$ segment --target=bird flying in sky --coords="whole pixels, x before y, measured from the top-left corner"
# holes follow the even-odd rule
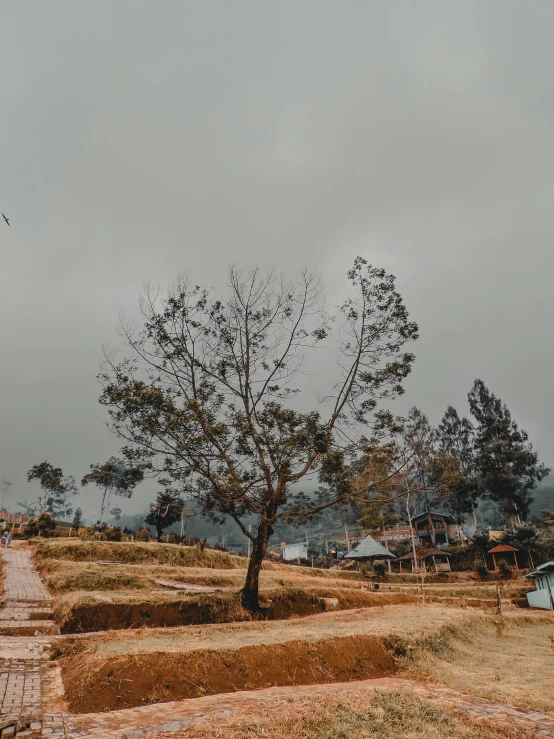
[[[7,225],[10,226],[9,220],[2,212],[2,215]]]

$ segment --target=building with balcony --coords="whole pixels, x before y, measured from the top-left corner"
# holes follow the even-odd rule
[[[412,517],[412,523],[418,546],[429,548],[439,548],[448,547],[457,536],[453,530],[454,519],[447,514],[427,511]]]

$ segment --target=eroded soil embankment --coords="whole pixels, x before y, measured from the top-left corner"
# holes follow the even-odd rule
[[[69,708],[74,713],[100,712],[240,690],[252,690],[266,687],[352,681],[390,675],[396,671],[394,661],[380,639],[374,636],[352,636],[316,642],[293,641],[281,644],[248,646],[235,650],[201,650],[184,653],[152,653],[135,656],[122,656],[99,663],[83,653],[86,644],[77,639],[60,660]]]
[[[241,608],[239,595],[231,594],[227,596],[203,596],[156,603],[144,601],[105,603],[65,603],[56,611],[55,618],[63,634],[85,633],[146,627],[168,627],[232,622],[253,620],[253,615]],[[262,599],[263,610],[255,618],[267,620],[278,620],[310,615],[336,609],[341,610],[355,608],[413,603],[417,600],[412,596],[404,594],[377,594],[352,590],[307,592],[300,590],[266,592]]]

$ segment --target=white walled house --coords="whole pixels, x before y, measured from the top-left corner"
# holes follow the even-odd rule
[[[554,561],[551,560],[539,566],[534,570],[524,575],[524,579],[531,579],[535,581],[536,590],[527,593],[527,599],[530,607],[549,609],[554,610]]]
[[[308,548],[306,543],[300,543],[287,545],[283,548],[282,556],[284,561],[289,561],[297,559],[308,559]]]

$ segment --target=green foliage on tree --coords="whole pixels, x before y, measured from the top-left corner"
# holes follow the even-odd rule
[[[75,512],[73,520],[73,524],[76,528],[82,525],[82,508],[78,507]]]
[[[474,518],[476,533],[480,534],[480,527],[477,515],[477,503],[480,493],[476,479],[475,452],[475,434],[471,422],[465,418],[460,418],[455,408],[449,406],[435,431],[436,452],[430,464],[430,480],[438,492],[438,499],[449,511],[458,523],[463,522],[466,513],[471,513]]]
[[[37,519],[31,519],[27,524],[25,528],[25,537],[30,538],[39,536],[47,538],[54,535],[56,529],[56,525],[50,513],[42,512]]]
[[[323,469],[341,471],[367,447],[367,436],[381,438],[393,425],[393,417],[380,406],[404,391],[401,384],[410,371],[414,358],[403,346],[417,338],[417,326],[410,319],[392,276],[357,257],[348,275],[350,294],[332,316],[326,314],[318,279],[304,270],[292,281],[272,271],[229,269],[227,294],[219,295],[191,284],[186,277],[179,278],[166,297],[148,290],[140,303],[145,325],[136,332],[132,326],[121,326],[128,354],[117,364],[109,357],[101,377],[104,387],[100,402],[108,407],[113,431],[125,440],[124,457],[133,466],[153,465],[165,488],[174,487],[195,497],[203,514],[231,517],[251,541],[252,551],[242,595],[243,606],[254,611],[259,608],[258,592],[259,574],[276,521],[318,512],[322,506],[304,506],[305,500],[295,495],[295,485],[307,475],[316,475]],[[323,344],[330,344],[336,358],[329,387],[321,390],[321,401],[293,402],[302,389],[297,386],[305,364]],[[341,502],[340,495],[322,505],[329,506]],[[251,533],[243,520],[256,521]]]
[[[102,492],[101,509],[101,516],[100,521],[104,523],[106,509],[109,509],[109,501],[112,494],[121,497],[130,498],[136,486],[143,481],[145,466],[140,468],[127,465],[124,461],[112,456],[105,464],[90,464],[91,471],[82,478],[81,485],[95,484]]]
[[[530,493],[550,470],[538,461],[538,456],[529,442],[527,433],[518,427],[506,405],[489,390],[481,380],[475,380],[473,387],[468,396],[471,412],[476,421],[475,446],[475,466],[477,473],[477,482],[480,492],[498,503],[506,516],[513,523],[521,523],[526,519],[532,499]]]
[[[117,521],[121,520],[122,513],[122,509],[119,507],[115,507],[111,509],[110,510],[110,515]]]
[[[150,505],[150,511],[144,520],[146,524],[156,527],[157,536],[157,540],[161,542],[163,530],[180,520],[184,505],[183,501],[179,495],[170,491],[162,491],[157,494],[156,501]]]
[[[38,509],[56,518],[64,518],[72,515],[71,496],[78,494],[74,478],[70,476],[64,476],[61,468],[57,468],[46,461],[32,467],[27,474],[28,481],[39,480],[43,493],[37,504]]]

